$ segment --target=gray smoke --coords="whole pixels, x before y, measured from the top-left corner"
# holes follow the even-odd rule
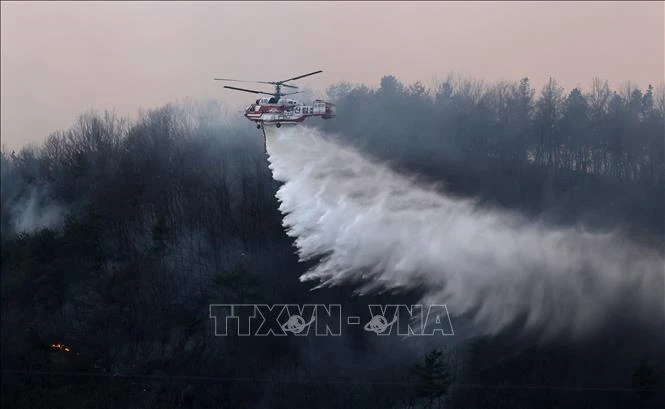
[[[453,315],[470,314],[475,332],[494,335],[521,317],[525,319],[525,330],[536,331],[544,336],[582,336],[591,334],[614,317],[617,311],[629,309],[632,319],[659,323],[663,321],[664,259],[657,251],[638,247],[616,234],[590,234],[578,229],[555,229],[510,213],[480,208],[473,201],[450,197],[437,188],[419,183],[413,178],[398,174],[381,164],[374,163],[350,148],[339,145],[318,131],[303,127],[267,129],[269,161],[274,178],[283,183],[277,194],[287,234],[294,238],[301,261],[320,257],[319,263],[300,278],[313,280],[324,286],[359,282],[361,293],[381,289],[426,288],[425,303],[445,303]]]
[[[22,233],[22,232],[29,233],[44,229],[57,229],[61,227],[64,220],[65,212],[61,207],[51,202],[47,187],[34,186],[30,188],[26,197],[21,197],[12,204],[13,226],[15,232]]]

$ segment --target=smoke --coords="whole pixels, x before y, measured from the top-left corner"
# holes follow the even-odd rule
[[[283,183],[277,193],[287,234],[294,238],[301,261],[319,258],[319,262],[300,278],[304,281],[312,280],[323,286],[351,283],[358,284],[360,293],[389,289],[425,289],[424,303],[445,303],[452,314],[468,316],[476,333],[495,334],[523,319],[524,331],[538,332],[542,337],[563,336],[580,337],[594,333],[606,323],[618,318],[661,323],[663,319],[663,256],[656,251],[636,246],[617,234],[590,234],[578,229],[555,229],[511,213],[481,208],[471,200],[451,197],[436,187],[419,183],[415,178],[398,174],[381,164],[374,163],[350,148],[341,146],[316,130],[300,127],[282,129],[267,128],[269,161],[274,178]]]
[[[1,188],[0,199],[2,210],[2,234],[25,233],[31,233],[43,229],[57,229],[62,226],[65,216],[65,209],[54,201],[52,194],[52,189],[49,183],[37,180],[38,171],[40,166],[36,149],[31,146],[23,150],[19,156],[12,159],[2,151],[1,158],[1,173],[0,182]]]
[[[50,199],[46,188],[40,187],[32,187],[29,191],[28,196],[17,201],[11,208],[14,216],[13,225],[15,232],[24,232],[29,233],[43,229],[56,229],[60,227],[64,220],[64,210],[56,204],[49,203]]]

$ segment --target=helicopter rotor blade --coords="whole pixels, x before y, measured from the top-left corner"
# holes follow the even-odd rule
[[[251,93],[258,94],[262,94],[269,95],[273,96],[275,94],[265,92],[247,89],[228,86],[226,86],[222,87],[224,88],[241,91]]]
[[[286,82],[291,81],[309,76],[317,74],[323,72],[322,70],[317,70],[319,71],[316,71],[298,76],[278,82],[278,83],[282,84]]]
[[[240,80],[235,79],[219,78],[213,78],[213,80],[222,81],[242,82],[251,83],[259,83],[263,84],[280,85],[285,87],[294,88],[298,88],[297,86],[289,85],[285,84],[283,85],[273,81],[260,81]]]
[[[213,80],[222,81],[226,81],[241,82],[256,83],[259,81],[241,80],[236,79],[218,78],[213,78]]]

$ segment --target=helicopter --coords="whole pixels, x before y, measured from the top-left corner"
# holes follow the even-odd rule
[[[283,125],[295,125],[302,122],[308,117],[320,117],[324,119],[336,118],[336,108],[335,104],[318,99],[313,101],[312,105],[306,105],[296,100],[283,98],[287,96],[302,93],[301,91],[282,93],[282,87],[294,89],[299,87],[285,83],[323,72],[319,70],[280,81],[251,81],[223,78],[213,78],[217,81],[226,81],[270,84],[275,86],[275,91],[272,93],[250,89],[234,87],[225,85],[223,88],[255,94],[261,94],[270,96],[260,98],[246,108],[244,115],[248,120],[256,123],[257,129],[264,129],[265,137],[265,126],[274,126],[279,128]]]

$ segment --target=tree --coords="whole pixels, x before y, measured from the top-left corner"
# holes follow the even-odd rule
[[[441,397],[446,395],[449,388],[453,381],[453,376],[449,366],[447,353],[443,350],[435,349],[425,355],[423,362],[414,365],[413,370],[418,379],[419,384],[417,388],[417,396],[426,400],[425,408],[434,408],[433,404],[436,399],[437,407],[441,408]]]
[[[565,166],[572,170],[587,172],[590,159],[589,154],[589,149],[590,141],[588,137],[589,133],[589,122],[588,103],[580,90],[576,88],[571,91],[566,100],[562,123],[562,129],[564,141],[566,148]]]
[[[347,82],[340,82],[342,83],[332,85],[328,88],[326,92],[328,99],[334,102],[338,102],[343,98],[347,97],[353,88],[351,84]]]
[[[662,404],[662,393],[654,393],[650,390],[661,388],[663,387],[663,371],[656,366],[652,366],[645,357],[642,357],[639,363],[634,370],[632,374],[632,384],[634,388],[639,389],[634,402],[635,407],[656,407],[660,404]]]
[[[391,75],[383,77],[380,82],[380,87],[381,91],[391,94],[401,94],[404,90],[404,85],[395,77]]]
[[[559,126],[562,115],[563,95],[563,89],[554,79],[550,78],[549,82],[543,87],[540,97],[536,104],[537,110],[536,125],[539,135],[539,141],[536,153],[536,162],[541,165],[555,168],[559,166],[561,141],[560,140],[560,131]]]

